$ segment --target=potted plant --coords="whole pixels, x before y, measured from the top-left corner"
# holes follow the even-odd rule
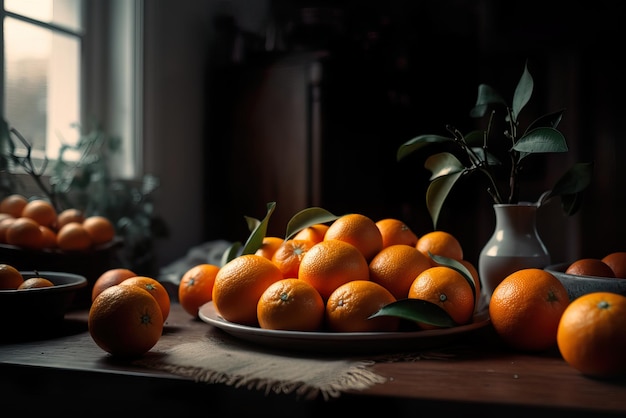
[[[520,126],[520,114],[531,98],[535,86],[527,62],[514,92],[511,105],[493,88],[485,84],[479,84],[476,103],[470,113],[470,117],[486,120],[486,127],[464,134],[454,127],[448,126],[449,136],[431,134],[419,135],[402,144],[397,151],[397,159],[401,160],[414,153],[428,148],[438,150],[425,160],[425,168],[431,172],[430,182],[426,192],[426,204],[435,228],[443,205],[451,190],[466,176],[482,174],[486,180],[486,190],[491,197],[496,211],[496,233],[507,224],[514,229],[504,234],[494,234],[480,254],[478,270],[487,295],[509,273],[524,267],[544,267],[549,261],[549,255],[535,230],[535,210],[554,198],[560,197],[563,210],[568,215],[576,214],[581,204],[581,194],[590,184],[592,163],[576,163],[565,172],[552,188],[542,193],[534,203],[520,202],[520,177],[525,165],[535,154],[568,152],[565,136],[557,128],[565,110],[560,110],[540,117],[528,125],[525,129]],[[503,219],[509,212],[509,207],[519,217],[521,212],[526,213],[527,221]],[[493,153],[494,145],[504,145],[505,157]],[[502,133],[494,132],[494,127],[503,122],[506,129]],[[528,236],[536,237],[537,242],[531,245]],[[535,256],[533,260],[525,258],[525,252]],[[497,235],[499,239],[497,247],[493,245]],[[495,262],[499,268],[491,267]],[[430,146],[440,144],[439,148]],[[522,226],[527,230],[520,230]]]

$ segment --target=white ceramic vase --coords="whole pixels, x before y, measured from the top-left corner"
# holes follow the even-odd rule
[[[517,204],[493,204],[496,219],[496,223],[494,232],[481,251],[479,256],[478,269],[481,281],[483,297],[482,298],[483,304],[488,304],[493,291],[502,280],[515,271],[526,268],[543,268],[549,265],[551,261],[550,255],[539,235],[536,226],[536,219],[537,205],[532,203],[521,203]]]

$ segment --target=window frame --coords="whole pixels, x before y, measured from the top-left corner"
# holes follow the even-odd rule
[[[127,180],[136,180],[142,177],[143,163],[141,156],[143,152],[143,26],[144,0],[82,0],[83,31],[75,31],[58,25],[38,21],[4,10],[4,0],[0,0],[0,113],[6,120],[4,105],[5,86],[4,59],[4,16],[11,17],[44,28],[80,37],[81,68],[80,126],[89,127],[96,121],[106,134],[121,139],[121,151],[108,156],[107,162],[114,177]]]

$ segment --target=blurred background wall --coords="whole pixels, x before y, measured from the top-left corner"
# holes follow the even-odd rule
[[[626,84],[621,59],[624,13],[619,2],[507,1],[488,0],[424,1],[243,1],[154,0],[146,2],[145,100],[146,170],[160,177],[162,185],[155,204],[171,228],[171,238],[157,244],[161,265],[183,256],[190,247],[212,240],[246,241],[248,230],[243,216],[264,217],[268,201],[278,202],[270,223],[270,235],[284,235],[287,220],[297,211],[309,206],[321,206],[336,214],[360,212],[377,220],[384,217],[400,217],[420,235],[433,229],[424,201],[429,174],[419,157],[396,162],[397,146],[421,133],[445,133],[447,123],[467,132],[473,125],[469,115],[480,83],[492,84],[509,102],[527,59],[535,82],[535,92],[524,114],[529,120],[554,110],[566,109],[561,125],[571,152],[537,158],[524,181],[525,200],[535,200],[575,161],[594,161],[594,179],[579,213],[569,218],[561,214],[558,200],[539,210],[539,231],[556,263],[583,257],[601,257],[611,251],[626,250],[624,209],[626,169],[621,161],[625,151],[622,124]],[[454,189],[445,205],[437,227],[459,236],[468,260],[475,262],[495,223],[489,195],[481,185]]]

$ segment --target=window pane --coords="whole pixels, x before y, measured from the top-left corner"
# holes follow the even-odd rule
[[[77,31],[82,30],[81,19],[81,12],[82,0],[4,0],[5,10],[44,22],[59,25]]]
[[[75,126],[80,120],[79,104],[80,92],[79,86],[80,76],[79,58],[80,44],[78,39],[59,34],[10,18],[5,18],[5,37],[6,117],[9,124],[19,130],[32,145],[34,157],[42,157],[44,150],[48,150],[47,157],[54,160],[58,155],[58,147],[61,141],[74,144],[79,133]]]

